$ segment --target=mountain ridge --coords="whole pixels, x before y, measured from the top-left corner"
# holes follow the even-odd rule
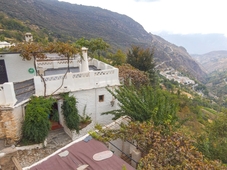
[[[211,52],[200,55],[195,55],[197,54],[191,55],[204,69],[208,74],[213,72],[216,71],[222,71],[226,70],[227,64],[227,50],[222,50],[218,51],[211,51]]]
[[[83,37],[87,39],[94,38],[102,38],[116,49],[122,49],[126,52],[130,49],[131,45],[136,45],[145,48],[155,49],[154,57],[157,64],[164,62],[166,67],[171,66],[180,71],[184,71],[202,81],[206,75],[204,71],[199,66],[190,56],[183,47],[179,47],[166,41],[160,37],[149,33],[145,31],[141,24],[138,23],[128,16],[119,14],[118,13],[96,7],[92,7],[61,2],[54,0],[7,0],[9,1],[0,0],[1,4],[0,9],[2,11],[11,17],[19,19],[29,24],[35,25],[40,29],[45,29],[47,33],[52,35],[61,41],[72,40]],[[171,59],[172,62],[165,62]]]

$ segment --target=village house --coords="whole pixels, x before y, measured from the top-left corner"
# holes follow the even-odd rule
[[[164,71],[160,71],[160,74],[170,80],[172,80],[176,81],[181,84],[188,85],[194,85],[195,83],[195,81],[190,79],[190,78],[183,76],[177,71],[176,72],[173,68],[169,68]]]
[[[118,108],[117,102],[113,96],[105,89],[107,88],[113,91],[120,85],[118,69],[112,66],[102,62],[96,59],[92,59],[87,56],[87,48],[82,47],[82,58],[79,54],[70,59],[69,64],[70,71],[64,76],[67,70],[68,62],[66,58],[58,56],[57,54],[46,54],[47,58],[35,61],[36,66],[39,73],[42,74],[46,84],[46,95],[55,97],[58,101],[53,106],[57,111],[59,115],[59,125],[63,127],[65,132],[74,140],[79,137],[77,133],[68,129],[64,122],[61,106],[63,102],[59,94],[68,92],[70,96],[74,96],[78,102],[76,106],[81,116],[85,107],[86,109],[86,114],[91,117],[92,121],[88,128],[82,129],[86,132],[97,123],[104,125],[112,122],[112,115],[100,115],[104,112],[113,110]],[[10,143],[17,141],[21,138],[21,128],[26,113],[25,110],[27,104],[31,96],[44,96],[44,83],[40,76],[38,76],[34,68],[34,60],[26,61],[23,60],[19,53],[1,53],[0,56],[0,139],[5,139]]]
[[[5,41],[0,41],[0,49],[3,48],[7,48],[12,46],[13,45],[15,44],[11,44]]]

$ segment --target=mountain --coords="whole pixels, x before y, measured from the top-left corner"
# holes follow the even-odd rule
[[[206,76],[205,72],[201,69],[197,62],[190,56],[185,48],[177,46],[168,42],[162,38],[158,36],[154,35],[150,35],[152,36],[152,47],[154,47],[154,55],[156,63],[160,66],[164,65],[166,67],[172,67],[178,70],[178,71],[182,71],[182,72],[190,77],[190,75],[193,75],[196,79],[200,80],[204,80]]]
[[[214,71],[222,71],[226,70],[227,66],[227,51],[214,51],[201,55],[191,55],[204,69],[207,73],[212,73]]]
[[[63,35],[71,36],[77,38],[85,37],[87,38],[102,37],[108,42],[116,42],[118,46],[128,46],[130,42],[137,44],[138,43],[147,43],[144,40],[148,38],[149,34],[145,31],[141,25],[137,23],[132,19],[124,15],[120,15],[116,13],[110,11],[95,7],[90,7],[79,5],[74,5],[69,3],[63,2],[59,2],[55,0],[0,0],[1,4],[0,11],[2,11],[11,17],[16,18],[20,20],[25,21],[37,26],[41,29],[43,28],[47,30],[50,34],[54,34],[58,39],[63,40],[67,40],[61,38],[63,37],[68,38]]]
[[[84,37],[88,39],[93,38],[102,38],[112,46],[115,50],[119,48],[126,52],[127,52],[131,45],[136,45],[141,46],[144,48],[154,48],[154,57],[157,65],[167,66],[171,66],[176,69],[184,72],[202,81],[206,74],[190,56],[184,48],[177,46],[166,41],[160,37],[146,32],[142,26],[131,18],[127,16],[96,7],[85,6],[81,5],[72,4],[55,0],[1,0],[0,10],[10,17],[21,20],[26,24],[31,25],[38,30],[44,30],[47,34],[51,35],[61,41],[71,40],[73,41],[77,38]]]
[[[184,34],[186,35],[178,34],[171,34],[163,32],[159,34],[158,35],[170,42],[176,44],[176,45],[185,47],[189,53],[190,54],[204,54],[212,51],[227,50],[227,37],[226,37],[222,34]]]

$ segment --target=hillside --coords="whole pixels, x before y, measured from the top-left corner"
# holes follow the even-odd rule
[[[70,37],[80,38],[83,37],[91,38],[98,37],[102,37],[108,42],[118,42],[118,46],[128,46],[129,41],[136,44],[139,43],[145,43],[144,39],[150,35],[144,30],[142,26],[130,18],[124,15],[120,15],[116,13],[99,8],[95,7],[88,7],[80,5],[73,5],[69,3],[61,2],[54,0],[13,0],[5,1],[1,0],[0,10],[4,12],[11,17],[37,25],[40,29],[45,28],[48,32],[61,40],[66,40],[65,34]]]
[[[168,42],[162,38],[158,36],[154,35],[150,35],[152,36],[152,45],[154,48],[155,56],[154,54],[156,63],[158,63],[158,67],[172,67],[178,70],[178,71],[182,71],[182,72],[190,77],[192,74],[196,79],[200,80],[204,80],[206,76],[206,75],[202,69],[198,66],[197,62],[195,62],[193,58],[189,55],[185,48],[177,46]]]
[[[207,73],[210,73],[214,71],[222,71],[226,69],[227,65],[227,51],[214,51],[201,55],[190,55],[197,61],[198,61]]]
[[[1,3],[0,10],[9,16],[20,20],[27,24],[31,25],[37,29],[35,30],[43,30],[48,34],[61,41],[65,41],[69,40],[74,41],[78,38],[84,37],[88,39],[100,37],[110,44],[114,48],[111,50],[121,49],[126,52],[127,52],[131,45],[137,45],[146,48],[155,48],[154,57],[157,65],[162,64],[162,66],[171,66],[178,70],[183,71],[189,75],[203,81],[206,72],[203,72],[199,66],[190,56],[184,48],[176,46],[155,35],[147,33],[141,25],[126,15],[122,15],[111,11],[99,8],[72,4],[63,2],[59,2],[56,0],[0,0]],[[172,62],[166,62],[170,60]]]

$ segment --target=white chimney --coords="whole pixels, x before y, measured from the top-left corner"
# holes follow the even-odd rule
[[[25,41],[28,42],[32,42],[33,41],[33,37],[31,33],[26,33],[25,36]]]
[[[88,60],[87,55],[88,48],[82,47],[82,56],[83,56],[81,64],[81,72],[88,72],[89,70]]]

